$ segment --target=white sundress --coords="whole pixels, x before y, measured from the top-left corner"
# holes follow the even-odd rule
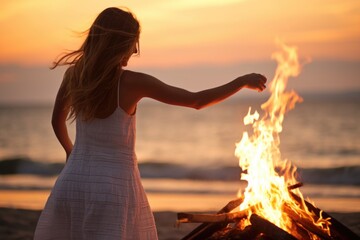
[[[128,115],[119,105],[116,110],[108,117],[104,119],[97,119],[87,122],[76,119],[76,140],[71,154],[64,168],[58,178],[39,219],[35,233],[34,240],[146,240],[158,240],[154,219],[144,190],[141,181],[134,149],[136,129],[135,122],[135,115]]]

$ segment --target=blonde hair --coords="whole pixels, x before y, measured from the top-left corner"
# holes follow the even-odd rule
[[[75,119],[81,115],[82,120],[90,120],[96,117],[99,112],[105,108],[109,107],[109,96],[114,93],[114,89],[117,85],[117,77],[121,69],[120,65],[123,60],[131,55],[135,44],[138,43],[140,32],[140,25],[136,18],[130,11],[112,7],[106,9],[99,14],[88,31],[88,34],[82,46],[77,50],[65,53],[53,64],[52,69],[62,65],[70,65],[65,74],[66,82],[66,97],[70,99],[70,113],[69,118]]]

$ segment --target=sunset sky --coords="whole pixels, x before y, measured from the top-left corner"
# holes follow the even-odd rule
[[[302,62],[309,62],[303,67],[303,72],[293,87],[303,92],[335,92],[360,90],[360,0],[314,0],[310,1],[296,0],[156,0],[149,1],[141,0],[116,1],[54,0],[50,1],[38,0],[1,0],[0,19],[0,103],[17,102],[51,102],[58,88],[64,68],[53,71],[48,69],[54,59],[66,49],[77,49],[83,40],[77,33],[84,31],[89,27],[99,12],[109,6],[126,6],[135,13],[142,26],[140,43],[141,55],[132,59],[128,69],[147,72],[168,83],[192,90],[198,90],[224,83],[239,75],[251,72],[259,72],[265,74],[271,81],[276,65],[270,55],[279,48],[274,43],[279,39],[290,45],[297,46]]]

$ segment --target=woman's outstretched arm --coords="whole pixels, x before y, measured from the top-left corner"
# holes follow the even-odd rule
[[[196,109],[200,109],[217,103],[231,96],[243,88],[248,88],[256,90],[260,92],[265,89],[266,78],[262,75],[253,73],[239,77],[229,83],[213,88],[197,92],[191,92],[184,89],[171,86],[164,83],[152,76],[146,74],[131,72],[124,82],[124,84],[131,94],[132,102],[136,102],[135,105],[142,97],[147,97],[169,104],[190,107]]]
[[[66,153],[66,160],[67,160],[72,150],[73,146],[73,144],[69,137],[68,132],[68,130],[66,124],[67,117],[69,113],[70,108],[68,99],[65,96],[66,91],[66,87],[68,79],[67,75],[65,72],[63,81],[58,91],[56,98],[52,115],[52,126],[56,136],[58,140],[64,149]]]

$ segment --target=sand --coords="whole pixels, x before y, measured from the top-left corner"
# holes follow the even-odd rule
[[[214,213],[235,197],[231,195],[210,195],[172,194],[148,194],[149,201],[154,213],[155,219],[160,240],[174,240],[182,238],[199,224],[181,224],[180,227],[175,227],[176,221],[176,212],[195,212]],[[33,191],[35,190],[24,191],[0,190],[0,240],[22,240],[33,239],[33,233],[40,213],[40,209],[42,209],[49,194],[49,190]],[[317,206],[326,211],[332,216],[348,227],[357,234],[360,235],[360,211],[358,199],[348,199],[344,200],[338,199],[329,199],[321,198],[315,200]]]
[[[10,208],[0,208],[0,239],[5,240],[33,240],[33,234],[38,218],[40,214],[40,210],[29,210]],[[159,236],[159,240],[175,240],[180,239],[192,230],[197,224],[181,224],[178,228],[174,226],[176,221],[176,212],[164,211],[154,213]],[[355,213],[331,213],[329,214],[348,227],[357,234],[360,235],[360,212]]]
[[[9,208],[0,208],[0,240],[32,240],[37,221],[41,211],[39,210],[29,210]],[[159,236],[159,239],[166,240],[180,239],[193,229],[198,224],[183,224],[179,227],[175,227],[176,219],[176,212],[167,212],[156,212],[154,213]]]

